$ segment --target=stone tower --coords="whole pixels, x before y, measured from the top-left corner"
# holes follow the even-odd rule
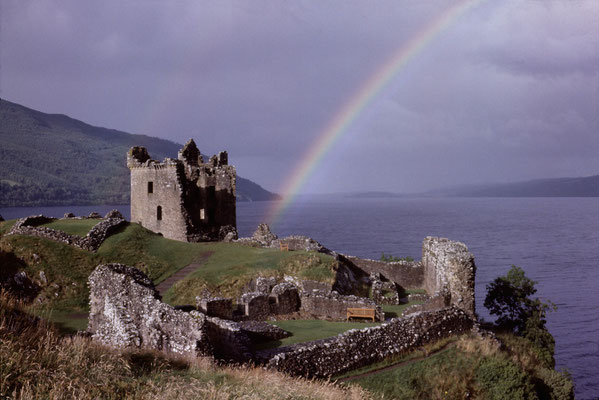
[[[161,162],[152,160],[145,147],[132,147],[127,154],[127,164],[131,172],[131,221],[139,224],[170,239],[192,242],[221,240],[230,233],[236,238],[236,167],[228,165],[227,152],[222,152],[206,161],[191,138],[179,152],[177,160],[168,158]]]

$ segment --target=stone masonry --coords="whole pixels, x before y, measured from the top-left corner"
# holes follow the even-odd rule
[[[131,347],[149,349],[175,353],[196,355],[209,354],[211,350],[208,340],[206,315],[196,312],[186,313],[161,302],[160,297],[151,280],[139,270],[122,264],[107,264],[98,266],[89,277],[90,299],[90,310],[88,332],[92,333],[92,338],[112,347],[123,348]]]
[[[476,268],[473,254],[469,252],[464,243],[452,241],[446,238],[426,237],[423,243],[422,263],[424,270],[424,287],[435,302],[435,297],[443,299],[445,306],[454,305],[464,310],[471,316],[475,316],[475,299],[474,295],[475,275]]]
[[[161,162],[152,160],[145,147],[133,147],[128,151],[127,164],[131,172],[131,221],[139,224],[170,239],[192,242],[222,240],[226,238],[230,240],[236,237],[236,174],[235,167],[228,165],[228,157],[226,152],[222,152],[206,161],[192,139],[179,152],[177,160],[168,158]]]

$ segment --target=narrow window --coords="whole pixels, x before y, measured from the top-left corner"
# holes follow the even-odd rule
[[[157,220],[162,220],[162,208],[161,206],[157,206]]]
[[[200,209],[200,219],[203,219],[201,220],[205,219],[205,209],[201,208],[203,209]]]
[[[147,187],[148,194],[149,193],[153,193],[153,182],[151,181],[149,181]]]

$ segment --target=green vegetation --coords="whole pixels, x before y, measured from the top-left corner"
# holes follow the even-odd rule
[[[371,398],[370,394],[360,388],[341,388],[331,383],[296,379],[260,368],[240,367],[233,368],[217,366],[207,359],[190,359],[169,357],[155,352],[128,351],[122,352],[108,349],[82,336],[61,337],[54,327],[42,321],[32,322],[28,308],[0,293],[0,386],[0,398],[21,399],[179,399],[183,398],[212,399],[229,399],[242,398],[250,400],[273,399],[307,399],[354,400]]]
[[[4,235],[4,234],[8,233],[16,221],[15,219],[11,219],[13,220],[1,221],[0,222],[0,235]]]
[[[267,342],[256,347],[260,349],[278,347],[332,337],[352,329],[360,329],[379,325],[381,323],[332,321],[316,320],[286,320],[269,322],[289,332],[293,335],[280,340]]]
[[[0,110],[0,158],[3,162],[3,167],[0,171],[0,206],[72,205],[77,204],[129,204],[130,173],[126,165],[126,154],[131,146],[145,146],[154,159],[162,160],[166,157],[175,157],[182,146],[171,141],[91,126],[63,115],[45,114],[2,99]],[[279,197],[265,190],[258,185],[238,176],[237,184],[238,198],[248,200],[271,200]]]
[[[506,276],[500,276],[487,285],[487,293],[484,303],[485,307],[489,309],[490,313],[498,317],[496,323],[500,328],[512,331],[528,340],[533,344],[538,357],[546,365],[552,368],[555,366],[554,354],[555,340],[546,327],[546,313],[557,308],[551,301],[543,302],[538,298],[531,298],[536,292],[536,282],[526,277],[524,271],[519,267],[512,265]]]
[[[414,258],[410,256],[400,257],[394,256],[389,254],[387,255],[383,252],[381,255],[380,261],[391,262],[397,262],[401,261],[412,262],[414,261]]]
[[[83,237],[101,220],[93,219],[84,219],[78,220],[74,219],[72,220],[57,220],[41,225],[49,228],[62,231],[69,234]]]
[[[175,284],[164,296],[164,300],[171,304],[194,304],[196,295],[205,289],[213,293],[218,293],[223,296],[236,297],[242,294],[243,286],[256,276],[272,276],[281,277],[286,274],[333,284],[335,260],[326,254],[301,251],[282,252],[277,249],[265,249],[246,246],[239,244],[217,243],[200,244],[202,249],[213,254],[203,263],[202,267]]]
[[[86,283],[89,275],[97,265],[102,263],[117,262],[137,267],[144,272],[157,284],[187,265],[205,256],[209,256],[201,268],[182,281],[168,292],[164,300],[179,304],[193,304],[204,287],[215,293],[236,296],[250,279],[258,274],[265,276],[280,276],[290,273],[304,278],[333,283],[335,260],[330,256],[299,251],[284,252],[274,249],[263,249],[228,243],[187,243],[167,239],[136,224],[128,224],[107,238],[96,254],[42,238],[27,236],[1,236],[0,241],[0,255],[6,259],[6,264],[14,265],[25,271],[29,277],[36,279],[43,270],[49,283],[43,287],[41,295],[52,310],[52,319],[64,325],[65,314],[87,312],[89,293]],[[70,232],[81,229],[81,220],[65,220],[60,222],[60,227]],[[12,225],[13,221],[4,221],[0,226],[2,230]]]
[[[464,398],[485,399],[573,399],[573,387],[568,375],[554,371],[540,364],[529,344],[519,343],[519,347],[512,347],[512,334],[510,339],[503,342],[508,346],[507,350],[500,350],[487,340],[473,337],[463,337],[454,345],[422,360],[416,359],[422,351],[407,354],[395,361],[396,367],[351,380],[351,384],[356,384],[385,398],[404,399],[460,399]],[[392,364],[388,362],[369,366],[371,370]],[[366,371],[360,370],[346,375],[353,376]]]

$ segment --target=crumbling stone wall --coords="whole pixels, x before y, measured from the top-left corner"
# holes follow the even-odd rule
[[[434,299],[442,298],[446,305],[454,305],[466,311],[469,315],[474,316],[475,308],[474,288],[476,267],[474,261],[474,256],[468,250],[465,244],[444,238],[426,237],[423,243],[422,263],[424,270],[424,287],[429,295]]]
[[[282,282],[282,283],[275,285],[272,290],[270,297],[270,310],[271,314],[287,314],[295,312],[300,309],[300,300],[298,290],[296,286],[288,282]]]
[[[97,267],[90,276],[88,282],[90,290],[90,310],[88,331],[92,334],[92,338],[108,346],[120,348],[133,347],[150,349],[181,354],[210,354],[211,348],[208,338],[206,316],[198,312],[187,313],[176,309],[160,301],[160,297],[151,280],[138,269],[121,264],[105,264]]]
[[[13,235],[27,235],[41,237],[76,247],[84,250],[96,252],[105,239],[120,226],[127,223],[119,212],[115,217],[102,220],[97,224],[92,227],[85,237],[67,234],[67,233],[38,225],[48,223],[57,219],[43,216],[44,215],[31,216],[17,220],[11,229],[8,234]]]
[[[127,164],[131,172],[131,220],[140,224],[171,239],[193,242],[232,239],[236,237],[236,172],[233,166],[228,165],[228,157],[226,152],[222,152],[206,161],[191,139],[179,153],[177,160],[167,158],[162,162],[152,160],[145,147],[132,147],[128,153]]]
[[[269,295],[258,292],[250,292],[242,295],[240,301],[244,308],[244,314],[247,319],[254,320],[266,320],[270,314],[270,306]]]
[[[467,313],[455,307],[435,311],[419,313],[403,319],[394,319],[387,323],[374,327],[357,330],[351,330],[330,339],[301,344],[279,349],[279,353],[271,357],[267,363],[267,367],[297,376],[325,378],[364,366],[382,360],[386,357],[404,352],[445,337],[470,331],[473,326],[473,321]]]
[[[384,321],[384,315],[381,308],[372,299],[348,295],[350,296],[341,295],[334,291],[330,292],[318,290],[314,290],[311,292],[306,292],[301,295],[301,310],[314,316],[314,317],[338,320],[345,320],[347,317],[347,308],[375,308],[375,319],[378,321]]]
[[[422,288],[424,283],[424,270],[421,262],[400,261],[396,262],[388,262],[366,259],[350,256],[341,256],[359,268],[369,274],[375,273],[379,273],[385,278],[396,283],[406,289],[413,289]]]
[[[210,298],[206,298],[196,297],[196,301],[198,310],[203,313],[209,316],[214,317],[231,320],[233,311],[232,304],[232,300],[228,298],[214,297]]]
[[[216,358],[229,361],[241,361],[245,362],[251,360],[253,356],[251,348],[251,341],[246,332],[239,323],[215,317],[206,317],[206,331],[213,354]]]

